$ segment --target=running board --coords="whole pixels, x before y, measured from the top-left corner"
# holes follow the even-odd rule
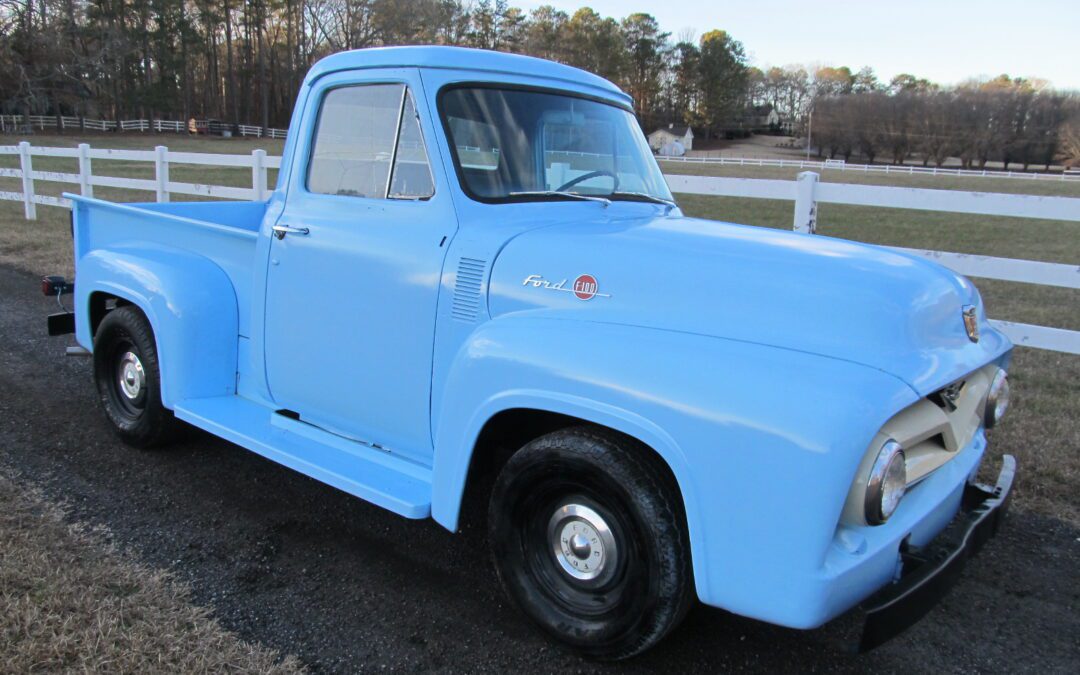
[[[184,400],[175,406],[176,417],[180,419],[310,477],[408,518],[419,519],[429,517],[431,510],[431,474],[429,468],[391,454],[383,450],[337,436],[297,420],[281,415],[262,405],[238,396]]]

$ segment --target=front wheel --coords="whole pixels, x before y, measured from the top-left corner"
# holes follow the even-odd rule
[[[164,407],[161,400],[161,383],[155,338],[149,322],[136,307],[128,305],[109,312],[102,321],[95,336],[93,359],[95,383],[105,412],[114,429],[125,443],[140,448],[160,446],[175,438],[179,425],[172,412]]]
[[[692,575],[682,507],[676,488],[648,449],[628,438],[599,428],[583,427],[554,432],[533,441],[512,456],[496,480],[489,509],[489,532],[496,570],[504,586],[515,603],[548,634],[582,655],[604,659],[628,658],[652,646],[679,623],[692,602]]]

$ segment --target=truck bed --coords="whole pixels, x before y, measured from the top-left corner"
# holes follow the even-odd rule
[[[168,247],[198,254],[210,259],[226,273],[236,291],[238,307],[250,308],[253,267],[259,228],[267,207],[266,202],[194,202],[121,204],[73,195],[64,195],[73,200],[73,229],[76,276],[80,260],[90,252],[101,249],[119,250],[152,247]],[[241,335],[249,335],[250,312],[240,311],[239,328]]]

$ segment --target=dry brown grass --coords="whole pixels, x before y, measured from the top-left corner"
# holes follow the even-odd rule
[[[0,672],[114,672],[119,673],[192,672],[296,673],[304,670],[296,659],[244,642],[221,627],[205,609],[192,605],[186,588],[164,573],[135,563],[104,542],[100,532],[65,522],[63,512],[36,492],[0,474]]]

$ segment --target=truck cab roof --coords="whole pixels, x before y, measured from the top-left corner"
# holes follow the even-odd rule
[[[627,106],[632,105],[632,98],[609,80],[580,69],[528,56],[468,48],[443,46],[403,46],[361,49],[337,53],[324,58],[313,65],[305,79],[305,87],[328,74],[345,70],[376,68],[415,68],[472,71],[479,73],[523,75],[557,81],[573,89],[586,89]]]

